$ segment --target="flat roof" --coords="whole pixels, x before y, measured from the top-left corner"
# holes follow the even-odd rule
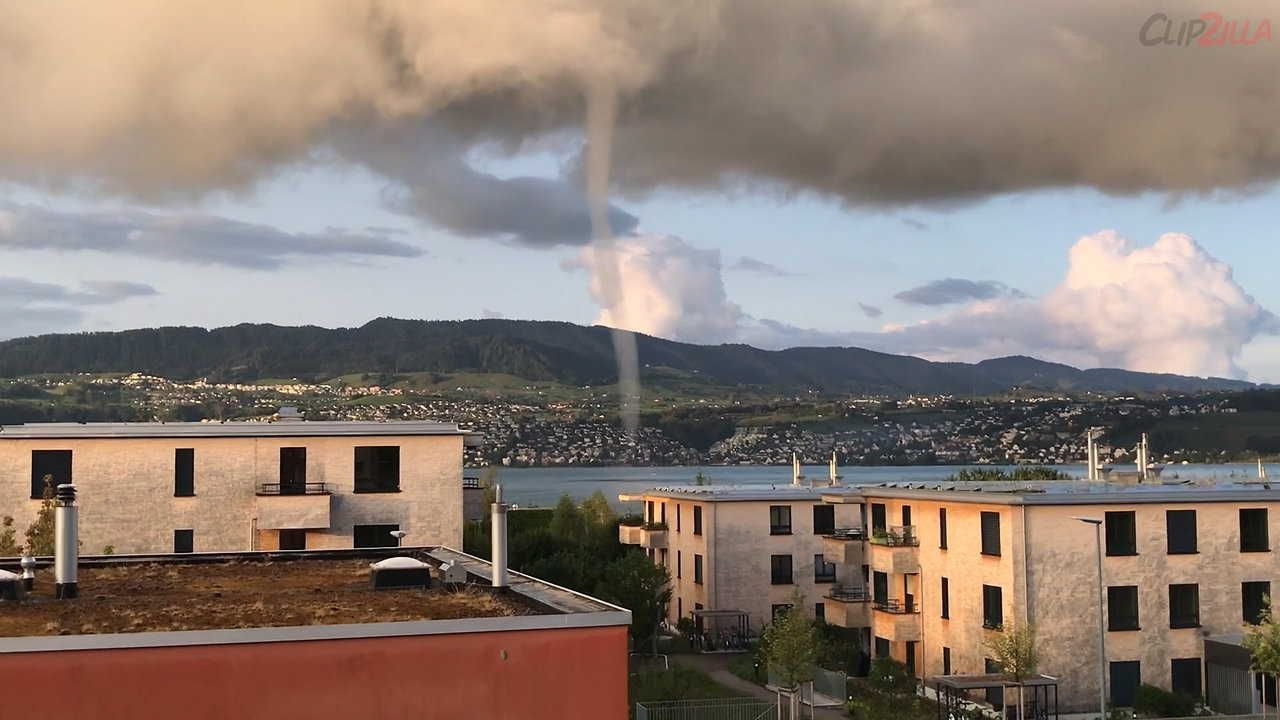
[[[567,622],[563,616],[598,614],[594,624],[630,624],[629,612],[608,603],[513,572],[509,589],[489,587],[489,562],[443,547],[421,548],[136,556],[99,556],[81,559],[78,581],[79,598],[55,601],[52,565],[37,570],[36,588],[20,603],[0,603],[0,653],[33,649],[29,644],[46,636],[85,636],[285,628],[316,630],[317,626],[342,627],[505,618],[509,629],[532,625],[564,626],[584,623]],[[387,557],[415,557],[433,566],[452,561],[467,571],[468,582],[458,587],[444,587],[433,579],[429,589],[372,589],[370,564]],[[6,559],[0,567],[17,572],[16,559]]]
[[[107,423],[40,423],[0,426],[0,441],[14,439],[141,438],[195,437],[269,437],[462,435],[469,443],[479,444],[482,434],[461,430],[456,424],[425,421],[326,421],[280,420],[275,421]]]
[[[1032,505],[1072,505],[1213,502],[1247,503],[1252,502],[1280,502],[1280,487],[1274,488],[1269,480],[1261,479],[1253,482],[1224,482],[1206,480],[1137,484],[1123,484],[1087,480],[1024,482],[970,482],[940,481],[892,482],[823,489],[824,500],[834,503],[859,502],[866,498],[945,499],[949,502],[967,502],[987,504]]]
[[[696,485],[658,487],[637,492],[619,493],[619,502],[636,502],[652,497],[658,497],[692,501],[717,502],[771,501],[786,500],[811,500],[817,502],[823,502],[823,494],[839,488],[824,484],[820,486],[798,486],[787,484],[770,486],[748,485],[698,486]]]

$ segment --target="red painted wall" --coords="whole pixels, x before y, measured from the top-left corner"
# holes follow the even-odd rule
[[[627,717],[627,627],[601,627],[401,637],[106,650],[0,654],[0,677],[9,678],[24,688],[5,702],[11,711],[29,718],[138,720],[160,718],[179,720],[283,719],[332,720],[406,719],[495,720],[502,718],[620,720]],[[42,679],[32,686],[19,679]]]

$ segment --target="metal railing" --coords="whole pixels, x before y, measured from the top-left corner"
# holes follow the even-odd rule
[[[918,546],[919,542],[915,526],[889,526],[884,528],[876,528],[873,532],[871,540],[873,544],[892,546]]]
[[[635,720],[776,720],[789,720],[790,716],[789,705],[784,701],[755,698],[724,698],[720,699],[664,701],[636,703]]]
[[[866,539],[865,530],[861,527],[852,527],[850,528],[835,528],[828,532],[823,533],[823,537],[834,539],[847,540],[862,540]]]
[[[478,489],[482,487],[480,478],[476,477],[464,477],[463,480],[462,485],[464,489]]]
[[[896,614],[913,614],[919,611],[918,605],[912,600],[905,601],[891,598],[879,599],[873,601],[873,607],[878,610],[889,613]]]
[[[257,485],[256,494],[260,496],[293,495],[323,495],[331,493],[325,483],[265,483]]]
[[[825,597],[844,602],[867,602],[872,598],[866,587],[836,587],[827,592]]]

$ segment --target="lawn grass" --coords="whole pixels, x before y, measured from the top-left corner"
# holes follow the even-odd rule
[[[634,718],[635,704],[679,700],[693,700],[746,697],[745,694],[720,684],[705,673],[696,669],[674,664],[669,669],[637,673],[629,677],[629,715]]]
[[[737,677],[743,680],[763,687],[767,684],[768,675],[764,668],[756,669],[756,660],[754,655],[746,655],[732,658],[728,665],[728,670]]]

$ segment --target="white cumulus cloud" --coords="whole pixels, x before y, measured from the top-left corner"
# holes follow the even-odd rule
[[[564,265],[570,268],[584,268],[591,271],[592,279],[589,289],[592,297],[603,309],[596,323],[670,339],[690,342],[713,343],[736,340],[743,317],[740,307],[728,299],[723,282],[721,257],[718,250],[697,248],[674,236],[641,233],[584,248],[575,261]],[[601,271],[606,263],[617,263],[622,293],[619,306],[608,307]]]

